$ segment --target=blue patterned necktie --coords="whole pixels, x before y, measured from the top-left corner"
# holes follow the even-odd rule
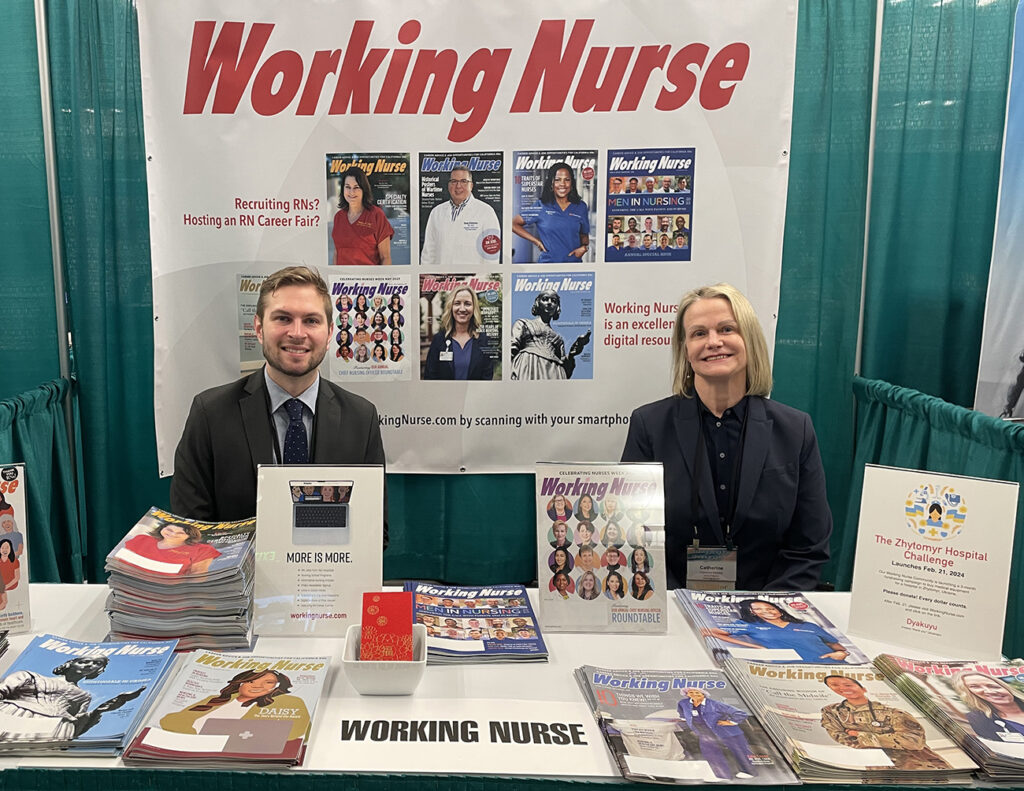
[[[285,464],[307,464],[309,460],[308,455],[308,442],[302,418],[303,412],[303,403],[297,399],[293,398],[283,404],[289,416],[289,422],[285,436],[283,458]]]

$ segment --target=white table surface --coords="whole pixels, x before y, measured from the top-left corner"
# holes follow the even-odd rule
[[[414,695],[419,698],[527,699],[579,703],[583,700],[572,675],[577,666],[588,664],[612,668],[693,669],[716,667],[699,639],[694,635],[672,594],[668,603],[668,631],[665,635],[544,633],[550,656],[548,663],[476,664],[453,666],[429,665]],[[102,641],[109,627],[103,605],[108,592],[105,585],[32,584],[31,588],[32,632],[10,636],[10,649],[0,662],[1,674],[37,633],[49,633],[80,641]],[[344,645],[344,638],[308,637],[259,638],[253,653],[284,656],[329,655],[334,658],[324,697],[317,710],[304,770],[316,771],[320,752],[336,750],[339,744],[334,729],[328,725],[345,717],[346,700],[359,697],[346,678],[340,661]],[[812,593],[807,596],[841,631],[846,629],[850,593]],[[63,755],[0,758],[0,767],[31,766],[69,766],[69,759]],[[74,758],[74,767],[110,768],[122,765],[119,758]],[[872,641],[854,638],[854,642],[870,657],[897,648]],[[609,769],[601,766],[594,774],[604,775]],[[535,590],[530,595],[536,609]]]

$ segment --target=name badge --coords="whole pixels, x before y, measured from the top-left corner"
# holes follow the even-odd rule
[[[442,362],[452,362],[455,354],[451,351],[441,351],[439,354],[439,360]]]
[[[736,572],[737,550],[719,546],[711,546],[705,545],[695,548],[692,544],[687,547],[687,573],[686,588],[698,590],[736,590]]]

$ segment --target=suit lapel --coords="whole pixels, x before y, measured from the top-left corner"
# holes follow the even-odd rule
[[[750,511],[753,499],[765,462],[769,446],[773,422],[767,415],[763,398],[751,397],[747,399],[748,418],[739,481],[736,509],[732,530],[734,536],[743,526],[746,516]]]
[[[312,462],[317,463],[330,463],[337,457],[337,453],[330,455],[329,451],[333,448],[344,446],[348,438],[337,429],[341,424],[341,406],[333,391],[326,381],[321,377],[318,391]]]
[[[263,368],[250,376],[245,386],[245,393],[239,402],[243,425],[250,454],[252,467],[255,475],[259,463],[275,463],[274,446],[271,431],[271,419],[268,413]]]
[[[692,483],[696,467],[695,451],[699,428],[700,416],[696,397],[691,398],[679,397],[677,401],[677,418],[674,422],[677,440]],[[709,519],[711,525],[718,525],[719,515],[710,468],[706,455],[706,450],[702,447],[699,451],[705,454],[701,464],[701,475],[698,484],[699,501]],[[691,531],[693,525],[686,525],[686,530]],[[688,540],[693,536],[688,532]],[[685,504],[689,509],[689,501]],[[694,514],[695,520],[699,516]]]

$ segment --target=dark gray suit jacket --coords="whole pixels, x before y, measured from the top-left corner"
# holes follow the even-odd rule
[[[172,511],[182,516],[207,521],[234,521],[255,515],[257,464],[275,464],[273,424],[268,410],[263,368],[249,376],[203,392],[195,397],[175,455],[174,472],[170,493]],[[371,402],[321,378],[318,394],[312,448],[312,464],[384,464],[385,460],[377,411]],[[385,516],[383,541],[387,546],[387,521]]]
[[[737,590],[812,590],[818,581],[822,564],[828,560],[832,518],[826,496],[825,478],[813,426],[807,414],[777,402],[758,397],[749,397],[746,435],[742,458],[732,534],[738,549]],[[656,461],[664,464],[667,572],[681,586],[686,580],[686,546],[691,542],[696,521],[702,545],[716,543],[711,526],[720,520],[709,463],[703,464],[699,488],[699,514],[692,514],[692,484],[699,415],[697,399],[674,396],[640,407],[633,412],[621,461]]]

